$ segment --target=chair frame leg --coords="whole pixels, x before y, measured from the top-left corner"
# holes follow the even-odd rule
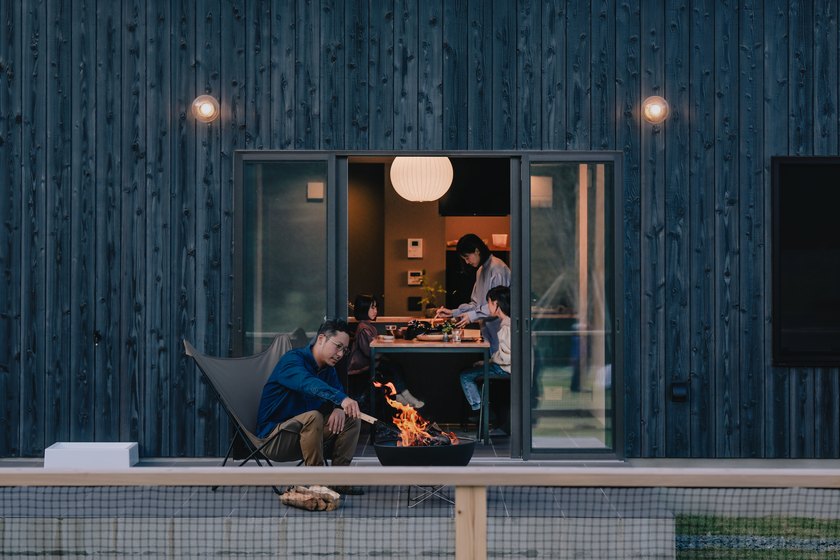
[[[413,508],[427,500],[432,498],[436,498],[449,504],[454,505],[455,502],[441,492],[446,488],[446,485],[434,485],[430,486],[416,485],[409,485],[407,488],[407,505],[409,509]],[[411,493],[412,488],[420,489],[420,494],[412,498]]]

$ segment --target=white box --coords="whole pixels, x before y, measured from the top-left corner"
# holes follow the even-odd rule
[[[506,234],[492,234],[491,236],[493,245],[497,247],[507,247],[508,235]]]
[[[424,272],[423,270],[408,270],[407,273],[407,285],[412,286],[420,286],[423,284]]]
[[[137,463],[139,458],[138,442],[57,442],[45,449],[44,468],[102,470],[128,468]]]
[[[409,238],[407,241],[407,258],[412,259],[418,259],[423,258],[423,238]]]

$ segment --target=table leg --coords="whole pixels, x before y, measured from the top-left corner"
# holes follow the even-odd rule
[[[484,439],[484,444],[489,444],[489,358],[490,360],[489,351],[484,350],[483,371],[482,400],[482,428]]]

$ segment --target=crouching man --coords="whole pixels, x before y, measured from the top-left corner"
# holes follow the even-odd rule
[[[360,427],[358,403],[346,395],[334,367],[347,352],[350,341],[347,324],[341,320],[328,320],[320,326],[317,336],[311,345],[287,352],[278,363],[264,386],[258,414],[258,435],[265,438],[279,429],[280,433],[263,450],[263,454],[271,460],[284,461],[303,459],[308,466],[324,466],[324,443],[333,440],[332,466],[348,466],[351,462],[358,442]]]

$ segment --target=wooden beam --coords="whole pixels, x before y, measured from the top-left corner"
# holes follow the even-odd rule
[[[455,542],[456,560],[483,560],[487,558],[487,488],[483,486],[461,486],[456,488],[455,499],[456,516],[455,521]]]

